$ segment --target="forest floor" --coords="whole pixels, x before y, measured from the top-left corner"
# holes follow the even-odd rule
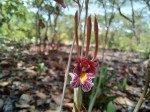
[[[6,47],[2,46],[0,49],[0,111],[3,112],[55,112],[58,108],[60,104],[60,100],[61,98],[64,80],[64,76],[69,54],[70,46],[68,45],[63,45],[54,50],[47,50],[53,47],[49,46],[41,53],[38,46],[31,45],[29,46],[23,46],[16,44],[7,43]],[[106,49],[104,55],[105,55],[103,61],[109,71],[116,73],[115,77],[111,81],[111,83],[120,82],[127,78],[127,83],[126,88],[124,92],[117,90],[112,90],[113,94],[117,94],[118,96],[114,101],[115,107],[116,105],[117,112],[131,112],[135,106],[141,94],[142,94],[143,86],[145,83],[145,78],[146,76],[143,69],[143,63],[146,59],[142,59],[135,53],[127,53],[112,49]],[[64,112],[70,112],[73,105],[73,89],[68,85],[67,85],[64,102]],[[142,107],[141,112],[150,112],[150,102],[146,101]],[[101,58],[104,50],[100,50],[98,54],[97,58],[100,59],[99,63],[101,63]],[[75,50],[73,53],[72,63],[73,61],[74,63],[76,56]],[[43,64],[44,62],[44,68],[40,71],[38,66]],[[74,64],[71,64],[70,72],[72,71]],[[101,112],[98,109],[94,112]]]

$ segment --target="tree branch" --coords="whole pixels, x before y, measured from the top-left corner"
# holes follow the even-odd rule
[[[133,21],[122,13],[120,7],[118,7],[119,14],[130,22],[132,23]]]

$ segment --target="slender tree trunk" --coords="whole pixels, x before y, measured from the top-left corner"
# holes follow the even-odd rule
[[[139,44],[140,42],[139,38],[136,31],[135,20],[134,7],[133,8],[134,4],[133,6],[133,0],[130,0],[132,9],[132,27],[133,33],[135,37],[136,41],[136,44]]]

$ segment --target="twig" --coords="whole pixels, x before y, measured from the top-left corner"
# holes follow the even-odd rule
[[[70,66],[72,55],[72,53],[75,41],[75,36],[74,36],[71,48],[68,61],[67,68],[65,74],[65,79],[64,83],[62,96],[61,101],[59,112],[61,112],[63,102],[64,98],[65,91],[67,83],[68,77]]]
[[[119,14],[130,22],[132,23],[133,21],[122,13],[120,7],[118,7]]]

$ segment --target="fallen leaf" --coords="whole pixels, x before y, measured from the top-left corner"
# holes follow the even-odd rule
[[[19,103],[22,104],[27,104],[32,100],[32,96],[29,94],[25,94],[21,95],[21,96],[19,100]]]
[[[12,83],[9,81],[2,81],[1,83],[0,81],[0,86],[4,87],[9,85],[10,84]]]
[[[42,99],[45,100],[47,96],[46,95],[45,93],[40,92],[36,94],[38,95],[37,96]]]
[[[4,103],[2,99],[0,99],[0,109],[1,111]]]

